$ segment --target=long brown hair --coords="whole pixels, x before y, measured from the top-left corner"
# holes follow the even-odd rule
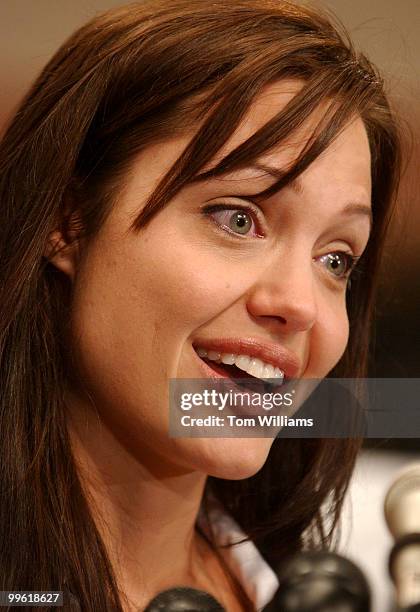
[[[358,377],[365,375],[377,272],[398,177],[399,137],[380,77],[364,55],[358,55],[339,26],[328,15],[281,0],[211,0],[148,0],[106,12],[78,30],[57,52],[32,87],[4,135],[0,149],[0,463],[0,561],[1,589],[52,590],[66,586],[77,596],[83,611],[122,611],[120,597],[108,556],[84,495],[69,445],[63,391],[67,375],[63,323],[71,306],[71,291],[66,278],[43,257],[50,232],[58,228],[70,240],[74,210],[78,210],[79,234],[88,239],[98,231],[115,202],[131,162],[146,147],[179,134],[194,133],[189,145],[156,189],[131,229],[138,231],[188,183],[244,166],[291,134],[324,100],[325,113],[297,161],[264,195],[275,192],[299,175],[332,141],[353,115],[360,115],[366,125],[372,156],[374,230],[360,264],[365,272],[355,277],[347,297],[351,331],[347,351],[331,375]],[[358,440],[281,440],[275,441],[267,463],[255,477],[235,482],[209,478],[208,489],[219,497],[251,537],[262,546],[273,564],[304,545],[303,534],[312,534],[312,541],[330,542],[359,445]],[[285,108],[209,172],[202,171],[239,124],[253,100],[267,83],[286,78],[302,79],[304,86]],[[328,530],[320,509],[326,501],[333,518]]]

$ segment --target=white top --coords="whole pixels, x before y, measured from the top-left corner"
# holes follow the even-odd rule
[[[209,509],[208,516],[212,526],[212,530],[217,546],[239,542],[233,546],[218,549],[226,564],[238,580],[257,611],[262,610],[272,599],[279,586],[279,581],[273,570],[264,559],[254,543],[250,539],[244,542],[240,541],[247,537],[233,518],[225,512],[221,506],[216,501],[212,501]],[[197,521],[202,530],[209,536],[209,531],[204,514],[200,513]]]

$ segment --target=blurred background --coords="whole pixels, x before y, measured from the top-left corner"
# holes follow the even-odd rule
[[[376,319],[376,331],[370,369],[371,377],[420,377],[420,191],[419,187],[420,137],[420,0],[324,0],[312,3],[332,10],[350,31],[355,42],[381,70],[386,80],[388,93],[399,116],[405,138],[405,169],[396,215],[388,243]],[[113,0],[3,0],[0,4],[0,132],[29,85],[54,52],[71,33],[96,13],[124,3]],[[367,575],[374,593],[374,612],[384,612],[391,609],[393,596],[386,568],[387,557],[391,544],[382,516],[382,503],[387,488],[400,467],[414,460],[420,463],[420,439],[414,438],[408,440],[369,440],[359,459],[343,515],[342,552],[355,560]]]

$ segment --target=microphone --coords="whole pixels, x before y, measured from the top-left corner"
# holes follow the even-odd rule
[[[395,586],[397,603],[403,609],[411,612],[420,611],[420,464],[415,464],[405,468],[390,487],[385,498],[384,507],[385,519],[389,529],[395,541],[389,557],[389,571]]]
[[[280,585],[272,601],[263,608],[263,612],[369,612],[371,604],[370,588],[364,575],[358,567],[350,560],[333,552],[323,551],[309,551],[297,554],[282,568],[278,574]]]
[[[369,586],[361,570],[350,560],[335,553],[324,551],[309,551],[296,554],[278,573],[279,587],[272,600],[263,608],[262,612],[370,612],[371,598]],[[209,594],[203,591],[188,587],[175,587],[159,593],[147,606],[143,612],[226,612],[219,602]]]
[[[176,587],[164,591],[158,594],[145,608],[144,612],[225,612],[225,610],[216,599],[204,591],[188,587]]]

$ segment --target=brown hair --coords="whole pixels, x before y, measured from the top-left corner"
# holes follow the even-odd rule
[[[75,33],[57,52],[32,87],[7,130],[0,146],[0,383],[1,461],[0,554],[1,589],[53,590],[68,585],[84,611],[123,610],[108,556],[84,496],[70,449],[63,396],[66,356],[63,325],[66,309],[71,309],[71,290],[66,279],[43,256],[50,233],[58,227],[69,238],[73,211],[77,210],[82,234],[88,239],[97,232],[115,202],[130,164],[142,149],[178,134],[194,133],[189,145],[155,190],[132,228],[138,231],[188,183],[244,166],[291,134],[324,101],[332,100],[299,158],[264,195],[275,192],[299,175],[332,141],[353,116],[359,114],[366,125],[372,156],[374,230],[360,263],[364,273],[355,276],[347,298],[351,330],[347,351],[331,375],[358,377],[365,375],[377,272],[398,176],[400,139],[377,72],[363,55],[358,56],[344,33],[327,15],[280,0],[211,0],[147,0],[100,15]],[[209,479],[208,485],[274,563],[303,546],[303,534],[312,534],[312,541],[330,542],[359,445],[357,440],[316,439],[312,440],[276,440],[268,460],[258,475],[239,482]],[[286,78],[302,79],[304,88],[271,120],[208,172],[201,172],[235,130],[256,95],[270,82]],[[321,507],[326,500],[333,517],[330,529],[326,529]]]

